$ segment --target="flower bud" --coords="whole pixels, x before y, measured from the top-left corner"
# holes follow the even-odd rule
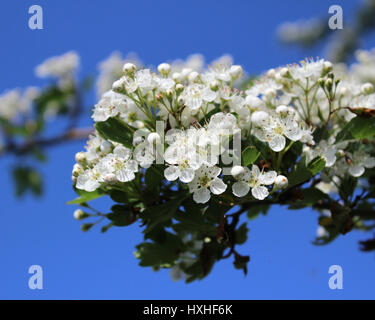
[[[87,224],[83,224],[81,225],[81,229],[83,232],[87,232],[88,231],[92,228],[94,224],[92,223],[85,223]]]
[[[327,90],[330,91],[332,90],[333,82],[331,78],[327,78],[329,79],[326,79],[324,84]]]
[[[323,88],[325,83],[325,79],[323,78],[319,78],[317,81],[319,85],[319,86]]]
[[[244,172],[244,168],[241,166],[235,166],[231,168],[231,173],[233,177],[237,177],[243,174]]]
[[[210,84],[210,89],[213,91],[217,91],[219,88],[219,82],[217,80],[213,80]]]
[[[158,72],[162,75],[167,75],[169,74],[171,70],[171,66],[167,63],[161,63],[157,68]]]
[[[277,189],[282,189],[287,187],[288,185],[288,181],[287,177],[286,177],[282,175],[278,175],[275,180],[275,183],[274,184]]]
[[[132,63],[125,63],[123,67],[123,72],[129,75],[129,74],[133,74],[136,70],[136,66]]]
[[[75,157],[75,161],[80,164],[82,164],[86,162],[86,155],[85,153],[81,151],[81,152],[76,153]]]
[[[237,79],[241,77],[243,73],[243,70],[241,66],[239,65],[232,65],[229,71],[229,73],[231,77],[233,80]]]
[[[167,90],[166,90],[165,94],[168,99],[171,99],[173,97],[174,93],[174,91],[170,89],[169,89]]]
[[[271,69],[267,71],[267,76],[271,77],[271,78],[275,77],[276,73],[274,69]]]
[[[178,95],[180,93],[184,90],[184,85],[183,85],[179,83],[177,85],[176,83],[175,89]]]
[[[113,83],[112,87],[113,91],[122,93],[121,92],[125,91],[125,82],[123,78],[121,78],[117,80]]]
[[[370,83],[366,83],[362,85],[361,88],[362,93],[366,94],[370,94],[374,92],[374,88],[372,84]]]
[[[88,217],[89,215],[81,210],[82,209],[78,209],[74,211],[73,215],[76,220],[81,220]]]
[[[78,177],[78,176],[82,171],[83,173],[83,167],[82,169],[81,165],[76,163],[77,164],[74,164],[72,172],[72,176],[77,177]]]
[[[331,62],[327,61],[326,60],[323,64],[323,73],[324,75],[332,71],[333,67],[333,64]]]
[[[289,77],[290,75],[289,69],[285,67],[284,67],[279,71],[281,72],[279,72],[282,77]]]
[[[288,107],[284,105],[281,105],[276,108],[276,113],[277,113],[282,116],[284,117],[288,115],[289,111],[289,108]]]
[[[199,73],[195,71],[191,71],[193,72],[190,72],[188,76],[188,80],[191,82],[195,82],[199,81],[200,77]]]
[[[263,111],[255,111],[251,116],[251,120],[253,124],[258,125],[259,125],[264,122],[269,118],[269,114],[267,112]]]

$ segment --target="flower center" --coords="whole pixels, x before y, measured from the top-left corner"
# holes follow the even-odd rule
[[[210,180],[208,176],[204,176],[200,178],[200,184],[202,187],[206,187],[209,186]]]

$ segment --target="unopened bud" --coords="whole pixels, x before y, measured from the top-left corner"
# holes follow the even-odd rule
[[[361,91],[365,94],[370,94],[374,92],[374,88],[372,84],[370,83],[366,83],[361,86]]]
[[[275,180],[275,183],[274,184],[276,188],[281,189],[286,188],[288,185],[288,181],[287,177],[286,177],[282,175],[278,175]]]
[[[81,225],[81,229],[83,232],[87,232],[88,231],[92,228],[94,224],[92,223],[85,223],[87,224],[83,224]]]
[[[190,82],[194,82],[199,81],[200,77],[199,73],[195,71],[193,71],[189,73],[188,78],[188,79]]]
[[[213,80],[210,84],[210,89],[214,91],[217,91],[219,88],[219,82],[217,80]]]
[[[81,152],[76,153],[75,157],[75,161],[80,164],[82,164],[86,162],[86,155],[85,153],[81,151]]]
[[[123,67],[123,72],[129,75],[129,74],[133,74],[136,70],[136,66],[132,63],[125,63]]]
[[[81,220],[88,217],[89,215],[81,210],[82,209],[78,209],[74,211],[73,215],[76,220]]]
[[[234,65],[230,67],[229,73],[230,75],[233,80],[237,79],[241,77],[243,73],[243,70],[241,66],[239,65]]]
[[[283,77],[289,77],[290,75],[289,69],[285,67],[283,67],[280,71],[280,75]]]
[[[167,63],[161,63],[161,65],[160,63],[157,69],[158,71],[161,75],[167,75],[169,74],[171,70],[171,66]]]
[[[176,83],[175,89],[178,94],[182,92],[184,89],[184,85],[183,85],[179,83],[177,85]]]

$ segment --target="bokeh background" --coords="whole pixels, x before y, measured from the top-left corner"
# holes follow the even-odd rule
[[[84,141],[54,147],[48,152],[49,160],[41,168],[45,181],[45,193],[39,200],[29,195],[20,200],[14,196],[12,181],[8,172],[15,158],[0,158],[0,272],[2,279],[0,283],[0,298],[5,299],[371,299],[375,298],[375,258],[373,254],[359,252],[358,241],[368,238],[364,233],[351,232],[325,247],[316,247],[311,242],[316,237],[317,213],[310,210],[289,211],[285,208],[275,207],[268,214],[249,223],[250,230],[248,242],[239,248],[241,253],[252,255],[247,277],[233,268],[231,261],[223,261],[217,264],[207,279],[187,285],[183,282],[172,282],[167,270],[155,272],[148,268],[141,268],[133,256],[134,246],[143,238],[139,225],[123,228],[113,228],[103,235],[97,227],[85,233],[81,232],[80,225],[72,216],[75,207],[65,204],[76,196],[71,187],[71,170],[74,163],[74,154],[82,149]],[[81,55],[80,77],[97,74],[97,64],[115,50],[123,53],[136,52],[145,63],[156,65],[162,61],[184,58],[193,53],[201,53],[210,61],[226,53],[232,54],[236,64],[241,64],[248,73],[256,74],[273,67],[302,60],[306,57],[325,56],[323,44],[303,49],[280,44],[274,33],[281,22],[326,15],[331,4],[341,5],[344,13],[344,29],[359,1],[265,1],[234,0],[230,1],[172,1],[145,1],[84,0],[46,1],[5,0],[1,3],[0,34],[0,92],[14,87],[41,86],[46,83],[34,77],[34,67],[48,57],[74,50]],[[28,267],[33,264],[42,265],[44,273],[44,290],[30,290],[28,286]],[[44,30],[30,30],[28,26],[28,8],[35,3],[43,7],[44,14]],[[342,265],[344,275],[344,290],[330,290],[328,268],[334,264]],[[87,111],[80,124],[84,126],[91,125],[90,110],[96,99],[94,90],[85,100]],[[370,34],[363,39],[361,47],[367,49],[375,47],[375,37]],[[100,199],[94,204],[105,211],[110,205],[110,200]],[[58,129],[54,126],[50,132]]]

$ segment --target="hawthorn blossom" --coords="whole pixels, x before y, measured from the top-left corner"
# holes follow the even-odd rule
[[[203,165],[195,172],[195,178],[188,184],[190,193],[193,193],[193,198],[195,202],[200,203],[204,203],[208,202],[211,196],[211,193],[217,195],[222,193],[226,190],[227,186],[219,177],[222,169],[216,166],[210,167]]]
[[[270,147],[273,151],[278,152],[282,151],[285,147],[287,138],[293,141],[299,141],[302,137],[302,132],[301,128],[299,124],[294,118],[294,112],[292,108],[283,106],[279,106],[276,110],[276,116],[268,115],[270,116],[264,116],[264,118],[255,122],[254,135],[260,140],[268,143]]]
[[[187,107],[194,111],[199,109],[204,103],[211,102],[216,98],[217,94],[213,91],[207,86],[200,84],[190,84],[184,91],[181,95],[183,100]]]
[[[259,200],[263,200],[270,194],[266,186],[267,185],[272,185],[275,181],[277,177],[277,173],[275,171],[271,171],[265,172],[261,171],[257,165],[252,165],[252,170],[244,166],[240,173],[232,173],[237,181],[232,186],[232,190],[234,195],[238,197],[242,197],[248,194],[251,188],[251,191],[253,197]]]

